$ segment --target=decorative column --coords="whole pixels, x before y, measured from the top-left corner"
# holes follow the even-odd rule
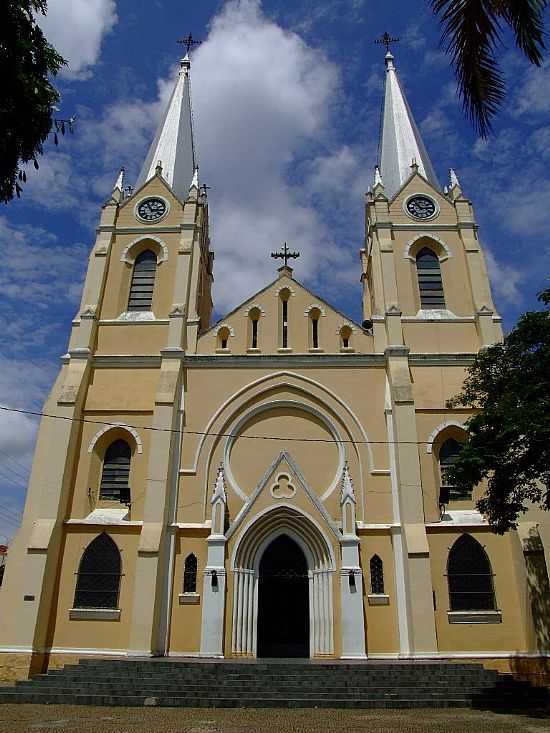
[[[342,657],[347,658],[356,657],[362,658],[366,656],[363,600],[363,585],[362,572],[359,562],[359,539],[356,533],[356,499],[347,462],[343,468],[341,493],[342,537],[340,541],[342,557],[341,569]]]
[[[208,550],[207,565],[204,572],[202,620],[200,655],[208,657],[223,657],[223,635],[225,604],[226,576],[225,565],[225,546],[226,542],[225,529],[226,497],[223,464],[219,467],[211,502],[212,506],[212,518],[211,533],[208,539]]]

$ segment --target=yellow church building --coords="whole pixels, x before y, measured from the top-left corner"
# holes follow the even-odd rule
[[[285,250],[274,282],[259,284],[255,295],[211,326],[213,269],[207,191],[200,183],[194,150],[190,95],[190,59],[185,56],[174,90],[133,192],[127,193],[122,173],[102,211],[79,307],[60,372],[43,409],[22,525],[12,545],[0,597],[0,679],[16,679],[82,658],[163,656],[220,658],[409,659],[480,660],[512,668],[514,660],[537,664],[550,653],[547,568],[550,564],[550,520],[542,512],[525,514],[517,530],[497,537],[475,507],[483,487],[468,496],[446,482],[446,470],[459,452],[469,411],[445,407],[460,390],[465,371],[480,350],[502,339],[501,320],[495,310],[473,208],[452,169],[449,185],[441,189],[388,51],[379,162],[365,204],[365,234],[356,276],[361,279],[363,320],[358,324],[296,280]]]

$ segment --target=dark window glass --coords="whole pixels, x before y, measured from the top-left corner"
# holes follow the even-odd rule
[[[252,348],[258,348],[258,319],[256,318],[252,320]]]
[[[283,348],[287,348],[288,344],[288,301],[283,299],[282,304],[282,344]]]
[[[384,586],[383,563],[381,559],[378,555],[374,555],[370,561],[371,591],[374,594],[384,594]]]
[[[448,495],[449,500],[463,500],[472,498],[471,492],[465,491],[452,485],[447,477],[449,469],[456,461],[461,450],[461,444],[452,438],[445,441],[442,445],[439,452],[439,458],[442,494]]]
[[[189,554],[185,560],[183,589],[185,593],[195,593],[197,585],[197,557],[193,554]]]
[[[319,330],[318,326],[319,326],[318,318],[312,317],[312,342],[313,348],[318,348],[319,344],[319,337],[318,339]]]
[[[100,499],[119,501],[126,498],[129,494],[129,478],[131,454],[131,450],[128,444],[123,440],[117,440],[110,445],[105,454],[100,489]]]
[[[128,311],[147,311],[151,309],[156,272],[157,260],[155,253],[150,250],[145,250],[136,258],[134,266],[130,291],[128,306]]]
[[[106,533],[102,533],[89,544],[82,556],[78,573],[74,602],[74,608],[117,608],[121,573],[121,560],[118,548],[114,542]]]
[[[474,538],[467,534],[463,534],[454,544],[449,553],[447,570],[449,590],[450,610],[495,610],[495,602],[492,571],[486,552],[480,544]]]
[[[421,309],[441,309],[445,308],[445,302],[439,260],[436,254],[431,250],[427,248],[421,249],[416,258],[416,263],[421,305]]]

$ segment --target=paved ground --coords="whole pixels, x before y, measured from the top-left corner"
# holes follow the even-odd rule
[[[345,733],[422,733],[426,731],[441,733],[546,733],[550,730],[550,714],[531,713],[510,715],[464,710],[358,711],[322,710],[226,710],[107,708],[72,706],[2,705],[0,709],[0,733],[60,733],[76,731],[82,733],[331,733],[338,731]]]

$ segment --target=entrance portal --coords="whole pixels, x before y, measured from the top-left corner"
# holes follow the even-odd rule
[[[309,628],[309,582],[307,561],[299,545],[288,536],[283,534],[274,540],[264,552],[259,568],[257,640],[257,657],[310,657]]]

